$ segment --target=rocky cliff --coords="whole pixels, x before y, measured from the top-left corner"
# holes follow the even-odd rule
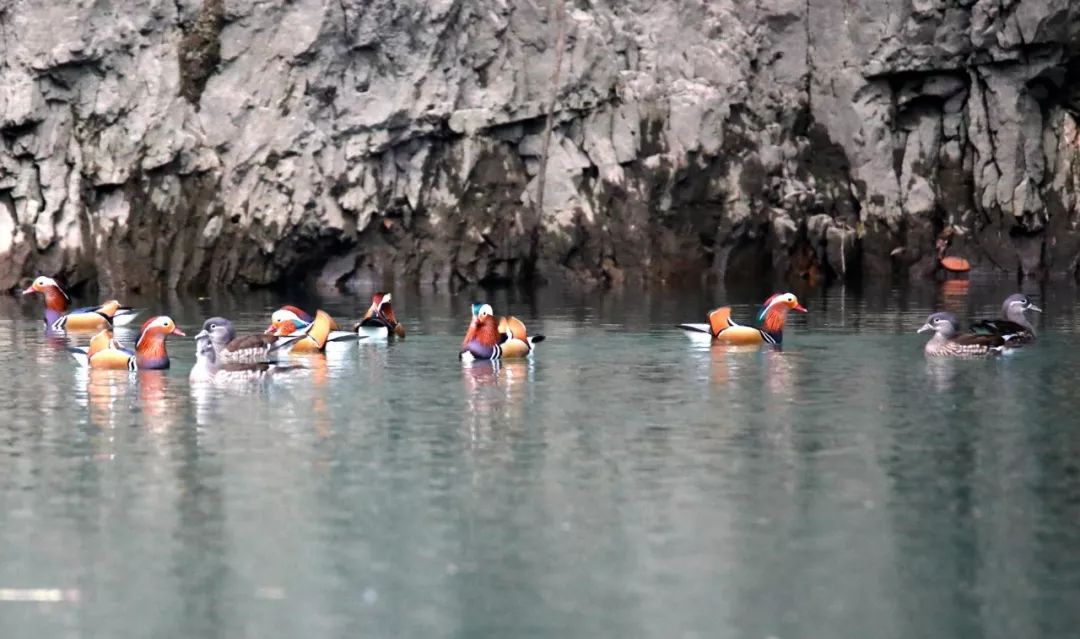
[[[0,287],[40,271],[114,288],[235,284],[262,285],[312,277],[330,285],[393,277],[443,283],[510,281],[537,276],[590,282],[665,281],[774,272],[806,276],[925,275],[934,269],[940,236],[978,268],[1033,275],[1076,274],[1080,255],[1080,128],[1080,4],[1066,0],[789,0],[130,0],[0,4],[0,213]]]

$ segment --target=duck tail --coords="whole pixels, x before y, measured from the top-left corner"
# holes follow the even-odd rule
[[[366,335],[361,335],[357,332],[333,330],[327,335],[326,341],[327,343],[334,342],[344,342],[355,341],[366,338]]]
[[[267,352],[268,356],[272,356],[287,355],[294,345],[299,341],[307,336],[302,333],[295,333],[290,335],[278,337],[276,341],[267,348]]]
[[[67,347],[67,350],[81,367],[89,367],[90,365],[88,349],[79,347]]]
[[[130,325],[138,316],[142,311],[142,309],[124,308],[122,307],[115,313],[111,319],[112,325],[119,327]]]

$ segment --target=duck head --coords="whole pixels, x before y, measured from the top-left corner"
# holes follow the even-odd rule
[[[222,317],[213,317],[205,320],[202,329],[195,337],[198,346],[199,340],[207,340],[214,348],[219,350],[236,337],[235,329],[230,321]]]
[[[287,305],[274,312],[271,317],[271,323],[264,332],[282,336],[291,334],[306,327],[312,320],[311,316],[294,306]]]
[[[1028,296],[1021,294],[1014,294],[1007,297],[1002,306],[1002,315],[1004,318],[1029,328],[1031,327],[1024,314],[1027,311],[1042,312],[1042,309],[1032,304]]]
[[[28,295],[36,293],[40,293],[44,294],[53,291],[58,291],[66,297],[58,283],[52,278],[44,276],[38,276],[27,288],[22,291],[22,295]]]
[[[382,320],[391,326],[396,326],[397,322],[391,303],[391,294],[387,292],[378,292],[373,295],[371,305],[363,319],[377,318]]]
[[[764,320],[770,314],[779,311],[781,312],[794,311],[802,313],[807,313],[807,309],[800,304],[796,296],[789,292],[775,294],[766,300],[759,315],[759,321]]]
[[[45,295],[47,305],[50,309],[62,311],[66,310],[70,300],[68,296],[54,279],[46,276],[39,276],[27,288],[22,291],[22,296],[38,293]]]
[[[942,337],[947,338],[954,337],[959,331],[959,322],[954,314],[946,312],[938,312],[930,315],[922,327],[917,330],[918,333],[933,332]]]
[[[148,346],[154,343],[163,343],[165,338],[170,335],[183,337],[187,335],[178,328],[170,317],[166,316],[156,316],[147,320],[143,325],[139,339],[136,345],[137,350]]]

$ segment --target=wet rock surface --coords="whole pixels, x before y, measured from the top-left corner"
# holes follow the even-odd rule
[[[536,2],[527,0],[135,1],[128,3],[12,3],[0,9],[0,248],[0,287],[40,271],[111,288],[260,285],[303,280],[344,287],[393,278],[443,284],[513,282],[535,277],[606,285],[747,277],[764,271],[804,278],[922,277],[937,268],[937,239],[947,232],[950,252],[968,257],[975,268],[1038,276],[1076,275],[1079,255],[1080,7],[1065,0],[914,0],[898,3],[773,0]],[[554,106],[541,209],[537,206],[547,111]]]

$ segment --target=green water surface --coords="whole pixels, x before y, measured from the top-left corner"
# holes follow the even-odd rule
[[[1075,637],[1080,629],[1080,472],[1080,324],[1074,287],[1024,288],[1044,308],[1038,344],[999,361],[926,361],[916,329],[932,309],[988,318],[1015,286],[993,283],[863,291],[833,287],[800,295],[810,314],[792,319],[782,352],[698,347],[672,327],[722,302],[736,301],[735,316],[747,319],[768,289],[731,297],[713,290],[664,293],[493,292],[485,299],[548,336],[532,362],[462,366],[455,357],[477,290],[458,294],[394,290],[395,307],[411,333],[404,343],[346,346],[294,378],[251,392],[190,388],[193,340],[171,340],[172,370],[136,374],[78,371],[64,350],[42,336],[36,304],[11,298],[0,306],[0,637],[740,637],[754,638]],[[261,330],[281,296],[138,301],[169,312],[191,336],[210,313],[228,314],[242,329]],[[360,295],[318,301],[346,325],[367,307]]]

